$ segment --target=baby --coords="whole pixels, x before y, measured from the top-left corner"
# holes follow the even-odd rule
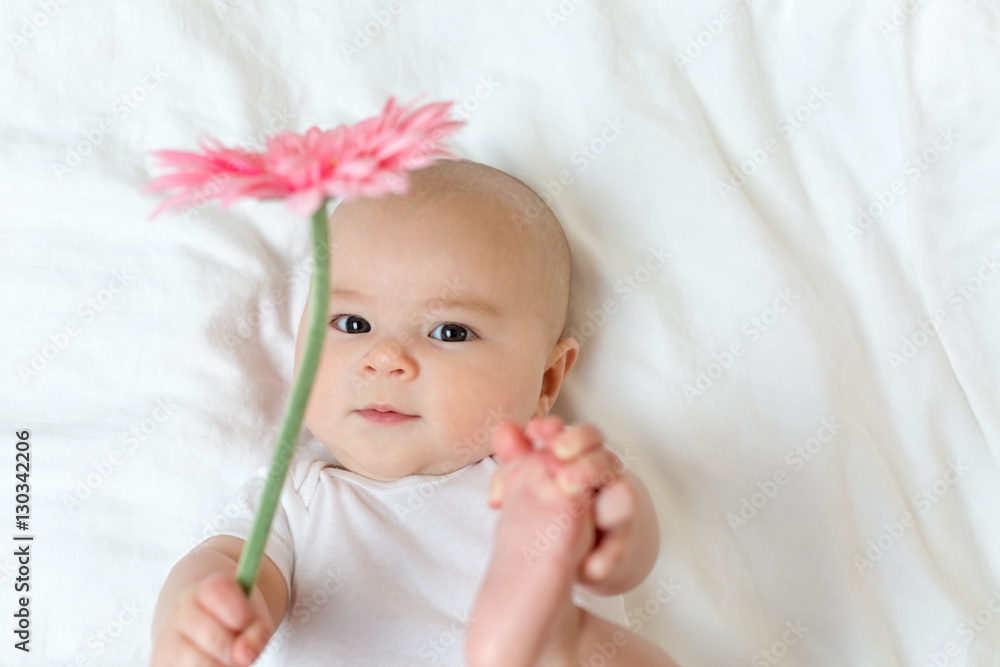
[[[676,664],[656,646],[620,626],[627,622],[619,595],[643,582],[657,558],[660,536],[648,491],[605,444],[601,432],[588,422],[565,427],[559,418],[547,416],[579,351],[578,341],[563,336],[567,318],[571,270],[569,247],[557,218],[529,187],[499,170],[467,160],[442,160],[411,174],[408,194],[343,202],[332,213],[329,327],[304,422],[338,464],[304,458],[291,465],[251,597],[246,600],[234,576],[253,512],[241,517],[231,532],[210,537],[174,564],[153,613],[153,666],[258,664],[507,667],[616,665],[669,667]],[[308,301],[297,332],[295,374],[304,350]],[[265,467],[247,487],[256,501]]]

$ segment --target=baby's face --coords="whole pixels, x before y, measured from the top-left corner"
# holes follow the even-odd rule
[[[331,289],[327,333],[305,418],[306,425],[345,468],[373,479],[387,481],[414,474],[445,474],[490,455],[492,433],[503,420],[511,419],[523,428],[532,417],[547,414],[565,374],[575,361],[579,345],[571,337],[553,345],[555,333],[546,329],[537,268],[524,244],[532,237],[515,232],[507,212],[492,202],[468,198],[441,198],[415,207],[408,203],[389,206],[375,199],[342,203],[331,218]],[[296,375],[304,349],[309,306],[307,302],[298,330],[295,365]],[[390,421],[365,410],[375,403],[412,417]],[[450,301],[482,304],[496,313],[482,312]]]

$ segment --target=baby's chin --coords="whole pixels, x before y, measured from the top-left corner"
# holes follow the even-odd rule
[[[356,474],[376,481],[389,482],[416,475],[443,476],[481,461],[492,453],[490,445],[463,441],[452,446],[442,445],[442,441],[449,442],[455,438],[431,428],[429,433],[419,427],[420,420],[413,420],[413,425],[407,424],[372,426],[361,423],[359,416],[356,421],[349,420],[332,424],[323,424],[319,430],[312,431],[341,467]]]
[[[471,460],[440,459],[431,462],[423,461],[418,462],[402,460],[392,460],[391,457],[377,456],[352,458],[339,456],[333,453],[342,467],[358,475],[380,482],[393,482],[403,478],[418,475],[445,475],[472,464],[477,463],[488,456],[489,452],[485,452]]]

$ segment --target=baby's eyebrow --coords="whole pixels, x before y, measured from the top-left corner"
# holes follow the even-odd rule
[[[439,297],[426,300],[420,305],[427,307],[434,307],[440,309],[459,309],[477,313],[486,316],[499,319],[500,315],[499,309],[494,305],[484,300],[466,297],[445,298]],[[354,290],[346,289],[330,289],[330,300],[336,299],[358,303],[366,303],[370,301],[370,297]]]

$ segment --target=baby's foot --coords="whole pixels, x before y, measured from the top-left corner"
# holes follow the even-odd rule
[[[519,452],[516,460],[502,464],[508,467],[504,483],[504,498],[496,530],[492,559],[476,600],[466,642],[467,657],[470,667],[534,667],[547,664],[573,664],[581,611],[572,604],[571,592],[582,559],[592,545],[594,537],[591,502],[584,497],[569,500],[559,489],[546,467],[543,453],[528,448]],[[498,431],[497,438],[520,437],[520,433]],[[505,425],[503,429],[517,429],[512,425]]]

